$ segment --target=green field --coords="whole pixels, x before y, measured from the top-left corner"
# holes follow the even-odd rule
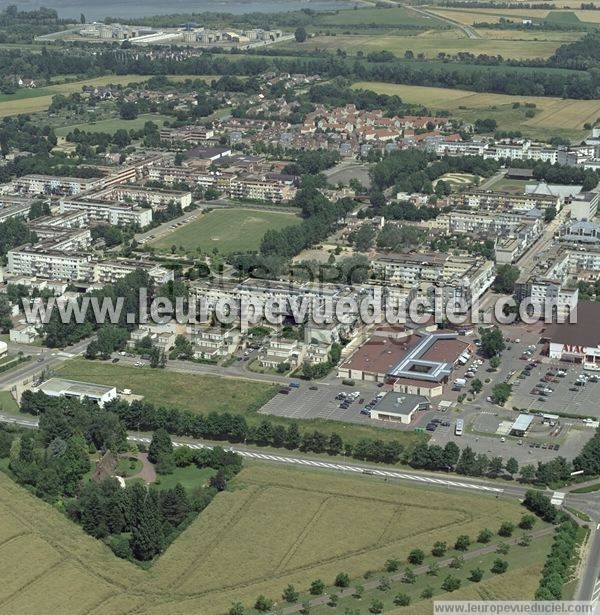
[[[142,129],[147,121],[151,121],[162,127],[167,118],[166,116],[155,114],[143,114],[132,120],[125,120],[118,118],[113,118],[63,126],[56,128],[55,132],[58,137],[65,136],[75,129],[83,130],[89,132],[100,132],[114,134],[118,129],[133,130],[138,130]]]
[[[468,38],[456,29],[452,31],[431,31],[415,36],[400,36],[377,32],[371,34],[357,35],[336,34],[330,35],[319,35],[304,42],[292,45],[286,44],[286,48],[301,49],[316,49],[332,51],[339,49],[352,53],[361,51],[366,53],[385,50],[402,57],[408,49],[416,55],[422,53],[428,58],[436,58],[440,52],[453,55],[463,51],[475,54],[501,55],[506,58],[522,59],[539,58],[547,58],[563,43],[559,41],[507,40],[488,38]]]
[[[524,194],[526,185],[533,182],[524,180],[514,179],[510,179],[502,178],[494,183],[488,187],[497,191],[503,191],[510,192],[516,194]]]
[[[393,556],[404,560],[411,548],[420,547],[427,551],[437,539],[452,543],[459,533],[474,536],[485,526],[495,530],[505,520],[518,521],[523,511],[516,501],[498,500],[490,496],[426,489],[359,476],[345,476],[324,472],[253,464],[245,468],[232,483],[232,490],[220,493],[147,571],[114,556],[110,550],[50,506],[0,474],[0,611],[14,615],[30,615],[34,613],[59,613],[63,615],[123,615],[134,612],[149,615],[180,615],[184,613],[224,615],[235,599],[251,606],[261,592],[279,602],[282,589],[291,582],[303,593],[313,579],[321,578],[329,585],[337,573],[345,570],[355,582],[365,582],[361,576],[368,570],[381,572],[385,560]],[[469,597],[483,591],[502,598],[531,599],[549,542],[545,536],[527,548],[513,547],[506,558],[510,563],[509,573],[493,579],[489,571],[478,586],[466,585],[451,597]],[[443,571],[436,577],[427,578],[427,582],[438,589],[444,576]],[[344,613],[343,609],[327,608],[332,615]],[[417,603],[420,607],[431,609],[431,602]],[[361,602],[355,601],[353,608],[360,608]]]
[[[156,486],[160,489],[172,489],[179,483],[190,492],[192,492],[199,487],[207,484],[209,480],[216,472],[213,468],[199,468],[193,464],[185,467],[175,467],[171,474],[161,475],[157,478]]]
[[[289,226],[300,223],[300,218],[293,213],[273,212],[238,208],[214,210],[150,244],[160,250],[170,250],[173,245],[178,248],[182,247],[185,252],[194,252],[199,249],[205,252],[212,252],[213,248],[217,248],[223,255],[236,251],[242,251],[257,250],[266,231],[271,229],[276,230]]]
[[[600,100],[584,100],[564,99],[553,97],[529,97],[487,93],[479,93],[462,90],[363,81],[355,83],[353,87],[373,90],[379,93],[399,95],[405,102],[422,104],[433,110],[448,110],[453,116],[472,122],[477,119],[492,118],[496,120],[501,130],[520,130],[526,135],[536,138],[548,138],[551,134],[572,139],[580,139],[586,133],[582,126],[587,122],[594,122],[600,115]],[[528,118],[525,114],[527,110],[524,103],[532,103],[536,105],[534,117]],[[520,103],[520,108],[513,108],[513,103]]]
[[[16,402],[12,396],[9,391],[0,391],[0,412],[16,413],[18,410],[18,406]]]
[[[83,359],[74,359],[64,363],[56,372],[62,377],[101,384],[112,384],[119,389],[128,388],[135,394],[143,395],[145,400],[158,406],[175,407],[203,414],[213,411],[227,411],[244,413],[262,406],[277,391],[274,387],[266,383],[208,375],[194,375],[124,366],[101,362],[94,362]]]
[[[438,27],[444,27],[447,25],[441,20],[439,20],[434,17],[429,18],[410,9],[410,7],[394,7],[392,8],[370,8],[346,10],[337,11],[334,15],[330,14],[325,14],[318,19],[318,26],[362,26],[372,24],[400,27],[404,25],[415,26]]]

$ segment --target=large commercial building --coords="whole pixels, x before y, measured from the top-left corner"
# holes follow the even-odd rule
[[[403,424],[410,424],[412,421],[417,411],[429,409],[430,404],[428,399],[422,396],[392,392],[388,392],[377,402],[370,412],[370,417],[378,420],[394,422],[399,422]]]
[[[51,378],[38,386],[36,390],[42,392],[51,397],[60,397],[75,398],[79,400],[87,399],[97,404],[102,407],[108,402],[117,397],[117,391],[115,387],[108,386],[76,381],[57,378]]]
[[[592,301],[580,301],[577,306],[574,315],[576,322],[570,323],[554,324],[548,327],[544,336],[549,340],[549,358],[572,362],[600,364],[600,315],[600,303]]]

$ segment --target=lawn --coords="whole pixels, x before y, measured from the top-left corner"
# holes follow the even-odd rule
[[[425,105],[434,110],[449,110],[453,116],[470,121],[486,118],[495,118],[501,130],[519,130],[529,136],[536,138],[547,138],[549,134],[574,139],[581,138],[585,133],[583,126],[586,122],[593,122],[600,114],[600,100],[577,100],[552,97],[529,97],[487,93],[479,93],[463,90],[373,82],[357,82],[353,87],[373,90],[379,93],[396,94],[407,102]],[[533,118],[526,118],[524,103],[532,103],[536,105],[536,112]],[[513,108],[513,103],[521,103],[520,108]]]
[[[172,474],[158,476],[156,486],[160,489],[170,489],[174,487],[179,483],[188,491],[193,492],[194,490],[207,484],[209,480],[217,472],[212,468],[203,468],[199,469],[196,465],[191,465],[183,468],[176,467]]]
[[[476,535],[484,526],[496,530],[503,520],[518,521],[523,511],[516,501],[498,500],[490,496],[451,492],[384,482],[370,477],[337,475],[332,473],[254,464],[246,467],[233,481],[232,490],[220,493],[147,571],[114,556],[111,551],[49,505],[34,497],[0,472],[0,597],[2,611],[14,615],[55,612],[64,615],[124,615],[135,611],[153,615],[196,613],[223,615],[235,599],[251,605],[261,592],[279,601],[282,589],[291,582],[303,593],[314,578],[322,578],[328,585],[339,571],[346,571],[356,583],[367,570],[379,571],[388,557],[404,559],[412,548],[419,547],[427,551],[437,539],[452,543],[458,534]],[[507,558],[510,562],[509,573],[493,579],[488,573],[479,587],[465,586],[451,598],[477,597],[476,588],[502,599],[528,599],[534,591],[548,543],[544,537],[527,548],[513,547]],[[439,587],[443,573],[430,582]]]
[[[0,391],[0,412],[17,413],[18,411],[18,406],[16,402],[9,391]]]
[[[510,179],[502,178],[492,184],[489,188],[498,191],[503,191],[510,192],[516,194],[524,194],[526,185],[531,182],[526,180]]]
[[[203,414],[213,411],[226,411],[244,413],[256,410],[275,394],[277,388],[265,383],[208,375],[192,375],[183,373],[113,365],[112,363],[94,362],[78,358],[66,362],[56,371],[59,377],[115,386],[119,389],[130,388],[134,394],[143,395],[145,400],[158,406],[175,407]]]
[[[402,57],[408,49],[416,55],[422,53],[429,58],[437,57],[440,52],[452,55],[463,52],[476,54],[500,55],[506,58],[522,59],[539,58],[548,58],[564,42],[560,41],[507,40],[488,38],[466,38],[457,31],[429,31],[417,36],[400,36],[376,33],[365,35],[322,35],[309,39],[304,43],[285,46],[297,49],[319,49],[332,50],[343,49],[350,53],[361,51],[366,53],[385,50]]]
[[[300,218],[292,213],[274,212],[236,208],[214,210],[150,244],[160,250],[170,250],[173,245],[187,252],[195,252],[198,248],[205,252],[211,252],[216,247],[221,253],[226,254],[236,251],[243,251],[256,250],[260,245],[262,238],[267,230],[278,230],[288,226],[300,223]]]
[[[118,129],[133,130],[138,130],[142,129],[147,121],[151,121],[162,127],[167,118],[166,116],[155,114],[143,114],[132,120],[124,120],[120,118],[112,118],[95,121],[90,121],[85,123],[73,124],[56,128],[55,132],[57,136],[63,137],[75,129],[84,130],[88,132],[100,132],[114,134]]]

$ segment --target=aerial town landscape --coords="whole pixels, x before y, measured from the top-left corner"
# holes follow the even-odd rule
[[[89,4],[82,0],[46,8],[33,1],[0,4],[0,615],[167,615],[533,613],[600,613],[600,5],[574,0],[348,0],[145,3]]]

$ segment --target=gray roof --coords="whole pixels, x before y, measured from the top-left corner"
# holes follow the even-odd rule
[[[385,396],[376,403],[372,410],[373,411],[399,415],[409,415],[420,406],[425,405],[430,405],[426,397],[418,395],[390,392],[388,392]]]
[[[553,196],[563,198],[575,196],[581,192],[583,186],[577,185],[570,185],[548,184],[545,182],[540,182],[536,184],[527,184],[525,188],[526,194],[541,195]]]
[[[533,415],[529,414],[519,414],[519,415],[513,424],[511,429],[514,431],[520,431],[525,432],[530,426],[533,420]]]

